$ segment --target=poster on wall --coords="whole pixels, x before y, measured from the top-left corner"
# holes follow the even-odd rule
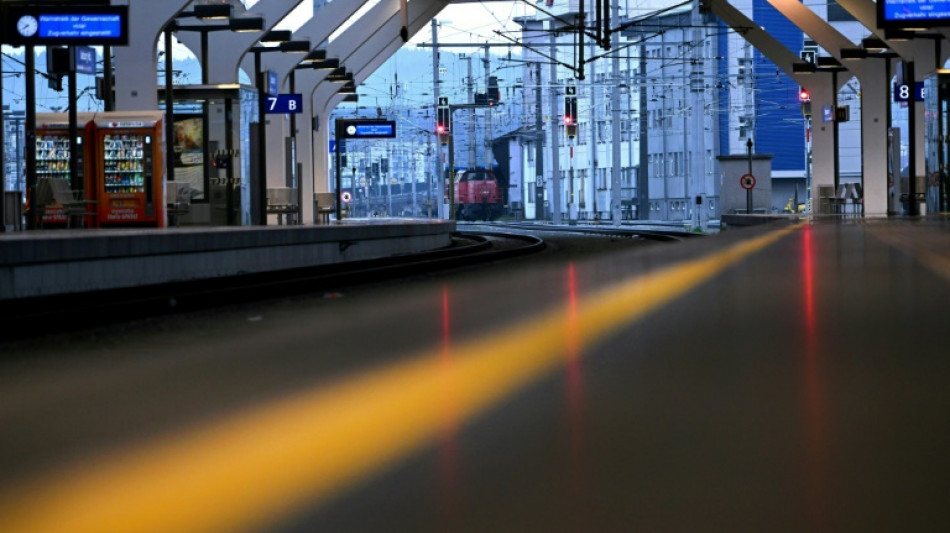
[[[190,185],[192,201],[206,199],[204,172],[203,129],[203,119],[201,115],[176,115],[174,119],[175,140],[174,151],[175,181],[186,182]]]

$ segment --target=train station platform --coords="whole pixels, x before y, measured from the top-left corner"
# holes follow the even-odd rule
[[[529,259],[441,278],[347,293],[346,297],[301,299],[195,315],[118,334],[0,344],[0,423],[7,436],[0,444],[0,531],[203,531],[623,532],[630,531],[950,531],[946,492],[950,475],[950,351],[950,224],[945,217],[913,220],[831,220],[727,230],[717,235],[674,244],[658,244],[575,260]]]
[[[117,289],[174,282],[191,281],[243,274],[251,274],[415,253],[449,246],[455,222],[437,220],[372,218],[368,219],[350,219],[325,225],[249,227],[180,227],[157,229],[112,229],[44,230],[0,234],[0,301]]]

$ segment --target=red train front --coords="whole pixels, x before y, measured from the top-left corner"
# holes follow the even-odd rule
[[[503,211],[503,197],[496,178],[492,170],[478,169],[468,169],[459,171],[456,175],[455,186],[456,218],[460,220],[493,220],[499,217]]]

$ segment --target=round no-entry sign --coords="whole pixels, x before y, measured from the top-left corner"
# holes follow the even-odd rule
[[[348,191],[344,191],[341,195],[341,199],[343,203],[348,203],[352,200],[351,193]]]
[[[755,177],[751,174],[744,174],[740,179],[740,184],[744,189],[749,190],[754,188],[756,183]]]

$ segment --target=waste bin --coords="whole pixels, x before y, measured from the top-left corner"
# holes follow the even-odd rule
[[[921,193],[916,194],[917,212],[918,215],[926,215],[927,210],[926,195]],[[901,214],[905,216],[909,215],[909,204],[908,200],[909,196],[908,194],[903,194],[900,196],[901,208]]]
[[[4,196],[4,218],[3,223],[7,229],[12,229],[18,231],[23,229],[23,195],[21,191],[5,191]]]

